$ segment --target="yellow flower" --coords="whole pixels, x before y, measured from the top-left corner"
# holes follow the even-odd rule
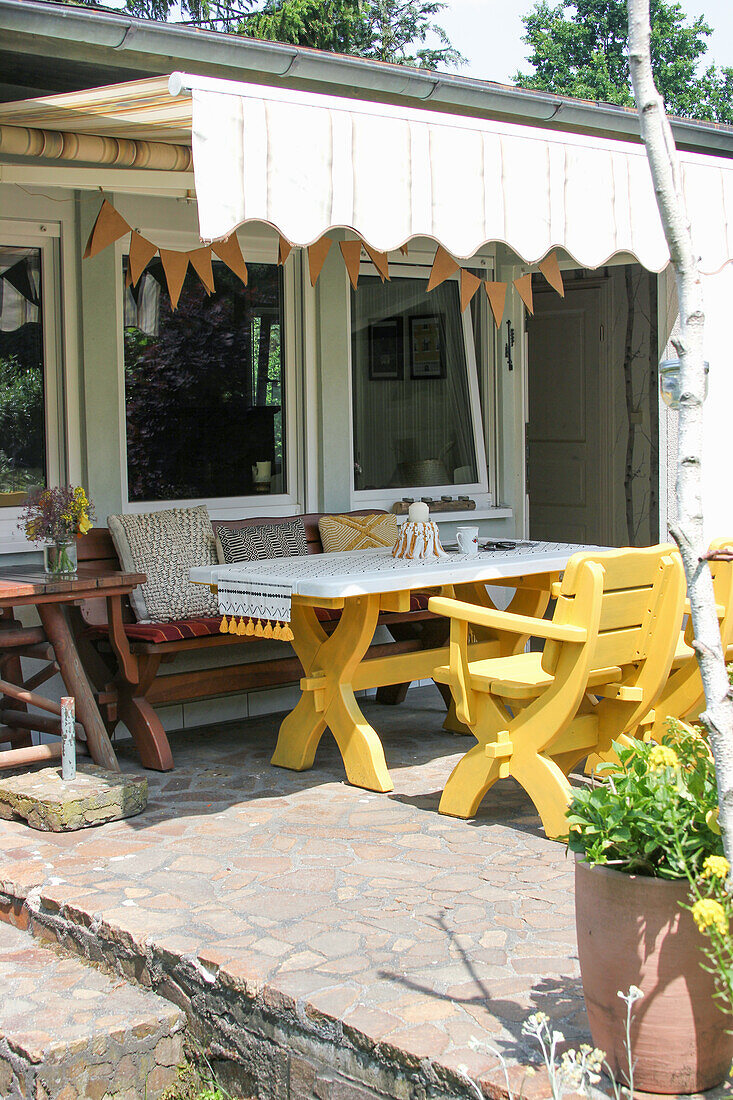
[[[649,768],[653,770],[659,770],[667,767],[674,768],[679,767],[679,758],[675,750],[665,745],[657,744],[651,749],[648,760]]]
[[[730,872],[730,865],[727,859],[721,856],[708,856],[703,863],[703,869],[702,878],[717,878],[725,880]]]
[[[715,899],[704,898],[696,901],[692,908],[692,915],[700,932],[705,932],[712,927],[721,935],[727,934],[729,925],[728,917],[722,904]]]
[[[86,512],[82,512],[79,519],[78,526],[79,535],[85,535],[90,530],[92,525]]]

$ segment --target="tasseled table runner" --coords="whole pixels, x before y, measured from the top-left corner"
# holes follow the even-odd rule
[[[290,628],[292,585],[272,582],[266,583],[229,578],[220,580],[218,587],[218,602],[222,620],[219,632],[244,636],[252,636],[288,642],[293,640],[293,634]]]

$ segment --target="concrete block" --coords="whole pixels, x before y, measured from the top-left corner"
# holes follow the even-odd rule
[[[72,831],[136,815],[142,812],[147,804],[148,790],[147,779],[143,776],[112,772],[93,764],[85,764],[78,767],[76,779],[66,782],[62,780],[60,767],[52,767],[16,775],[0,777],[0,818],[8,820],[25,820],[30,827],[40,830],[59,832]]]

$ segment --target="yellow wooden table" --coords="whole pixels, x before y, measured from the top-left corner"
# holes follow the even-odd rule
[[[486,590],[486,584],[517,587],[507,611],[526,616],[541,617],[549,603],[551,585],[578,547],[566,544],[524,543],[509,551],[483,552],[471,558],[456,553],[429,563],[393,559],[388,549],[294,557],[192,569],[190,579],[216,587],[227,580],[285,584],[292,587],[290,624],[294,637],[292,645],[304,668],[300,700],[281,725],[272,764],[300,771],[311,767],[322,735],[328,727],[338,744],[350,784],[384,793],[393,789],[380,737],[362,713],[355,692],[432,677],[434,668],[449,661],[449,646],[372,658],[366,657],[381,611],[409,611],[411,593],[417,590],[452,596],[488,609],[495,606]],[[473,660],[522,652],[527,636],[476,627],[470,650]],[[318,608],[341,610],[335,629],[329,635],[317,617]]]

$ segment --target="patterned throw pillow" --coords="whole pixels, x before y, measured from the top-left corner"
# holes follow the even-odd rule
[[[319,528],[323,550],[327,552],[349,551],[382,547],[392,547],[398,538],[398,524],[395,514],[379,513],[359,516],[345,515],[322,516],[319,521]]]
[[[108,526],[124,571],[145,573],[148,581],[131,592],[130,601],[138,622],[167,622],[202,616],[216,616],[218,612],[217,600],[206,585],[192,584],[189,579],[189,569],[194,566],[212,565],[217,563],[214,535],[206,506],[192,508],[164,510],[145,514],[113,515],[108,517]]]
[[[298,518],[290,521],[274,524],[253,525],[237,529],[219,526],[217,530],[217,554],[220,564],[279,557],[300,556],[308,554],[305,528],[302,519]]]

